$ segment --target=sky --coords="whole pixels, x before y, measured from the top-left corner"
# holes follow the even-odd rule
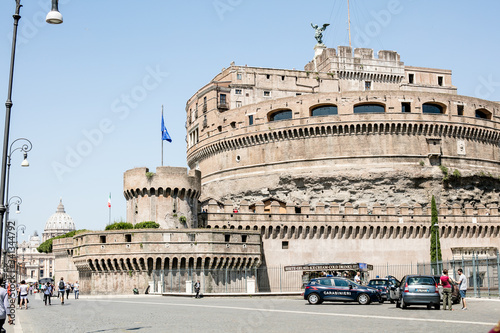
[[[103,230],[109,221],[108,196],[112,197],[111,221],[126,221],[126,202],[123,195],[123,173],[132,168],[147,167],[153,172],[161,163],[161,109],[163,104],[166,126],[174,142],[164,144],[164,165],[186,167],[185,104],[193,94],[233,61],[238,65],[290,69],[300,69],[313,58],[315,41],[312,24],[330,23],[322,38],[327,47],[348,46],[347,1],[243,0],[129,1],[61,0],[58,7],[65,20],[62,25],[50,25],[43,22],[51,0],[22,1],[17,44],[12,98],[13,102],[9,145],[17,138],[28,138],[34,145],[28,156],[30,167],[21,168],[22,154],[18,149],[12,153],[9,197],[18,196],[23,200],[20,214],[11,213],[11,218],[26,226],[26,235],[19,237],[20,242],[36,231],[41,235],[47,220],[55,211],[61,198],[77,229]],[[496,61],[500,52],[498,15],[500,8],[499,1],[427,0],[350,0],[352,46],[396,51],[406,65],[450,69],[459,94],[500,101],[500,71]],[[0,98],[7,99],[15,0],[2,0],[0,4]],[[4,132],[4,110],[0,114],[0,131]]]

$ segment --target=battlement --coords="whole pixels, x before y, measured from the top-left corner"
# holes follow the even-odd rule
[[[133,196],[138,192],[143,192],[143,190],[150,192],[150,189],[162,190],[166,192],[171,191],[169,192],[189,193],[190,196],[196,198],[200,196],[201,182],[201,175],[200,171],[194,170],[187,170],[187,168],[179,167],[166,167],[156,167],[156,173],[150,172],[148,168],[144,167],[127,170],[124,174],[124,194],[126,199],[131,196]]]
[[[329,204],[319,203],[312,208],[307,201],[299,204],[289,203],[283,203],[276,201],[270,201],[267,205],[263,202],[258,202],[251,204],[244,200],[240,202],[227,201],[220,203],[214,200],[210,200],[207,206],[202,208],[208,213],[223,213],[230,214],[239,213],[283,215],[371,215],[427,216],[431,214],[430,207],[423,207],[419,204],[411,206],[404,203],[398,206],[392,205],[382,206],[378,204],[374,204],[370,206],[362,203],[355,207],[352,203],[347,203],[343,205],[336,203]],[[438,207],[438,214],[441,216],[484,216],[499,217],[499,210],[497,205],[491,205],[487,207],[481,203],[475,207],[468,203],[463,207],[457,204],[450,206],[443,204]]]
[[[154,221],[159,224],[163,228],[182,228],[197,227],[197,204],[201,191],[201,172],[197,170],[190,170],[180,167],[157,167],[156,173],[149,172],[149,168],[143,167],[129,170],[124,173],[124,195],[127,202],[127,221],[134,223],[145,221]]]

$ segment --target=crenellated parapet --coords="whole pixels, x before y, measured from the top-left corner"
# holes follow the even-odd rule
[[[347,238],[364,239],[370,238],[377,239],[402,238],[429,238],[431,231],[431,210],[419,205],[411,206],[406,204],[381,206],[377,204],[370,207],[364,204],[354,207],[350,202],[344,205],[332,204],[327,207],[321,203],[311,208],[307,202],[297,205],[290,203],[284,204],[274,201],[268,206],[261,202],[251,205],[244,201],[237,205],[229,201],[219,204],[213,200],[208,203],[206,218],[207,228],[219,229],[254,230],[259,230],[265,239],[332,238],[343,239]],[[451,206],[441,205],[439,209],[439,231],[442,238],[500,238],[500,217],[497,205],[487,207],[483,205],[473,206],[468,204],[463,207],[456,205]]]
[[[198,200],[201,190],[201,175],[199,171],[178,167],[157,167],[156,173],[150,172],[148,168],[143,167],[129,170],[124,173],[124,195],[127,202],[127,222],[136,223],[146,221],[154,221],[160,224],[161,228],[185,228],[197,226],[197,214]],[[180,218],[185,216],[185,222]]]

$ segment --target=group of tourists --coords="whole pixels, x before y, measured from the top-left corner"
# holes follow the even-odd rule
[[[45,305],[51,305],[51,298],[56,290],[58,293],[57,297],[60,299],[62,306],[64,303],[64,299],[66,294],[66,299],[69,299],[69,294],[74,292],[75,299],[79,299],[79,285],[78,280],[74,283],[65,282],[62,276],[60,280],[56,286],[48,282],[43,286],[44,300]]]
[[[452,311],[452,287],[451,283],[454,283],[458,285],[461,298],[462,302],[462,310],[467,310],[466,301],[467,279],[463,273],[463,271],[461,268],[457,270],[459,277],[458,281],[454,281],[451,277],[448,276],[448,270],[443,268],[443,273],[440,279],[441,284],[443,287],[443,310],[448,310]]]

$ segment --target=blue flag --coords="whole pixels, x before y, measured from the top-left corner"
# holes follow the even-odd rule
[[[162,140],[165,140],[169,142],[172,142],[172,140],[164,124],[164,120],[163,115],[162,113],[161,129],[162,135]]]

